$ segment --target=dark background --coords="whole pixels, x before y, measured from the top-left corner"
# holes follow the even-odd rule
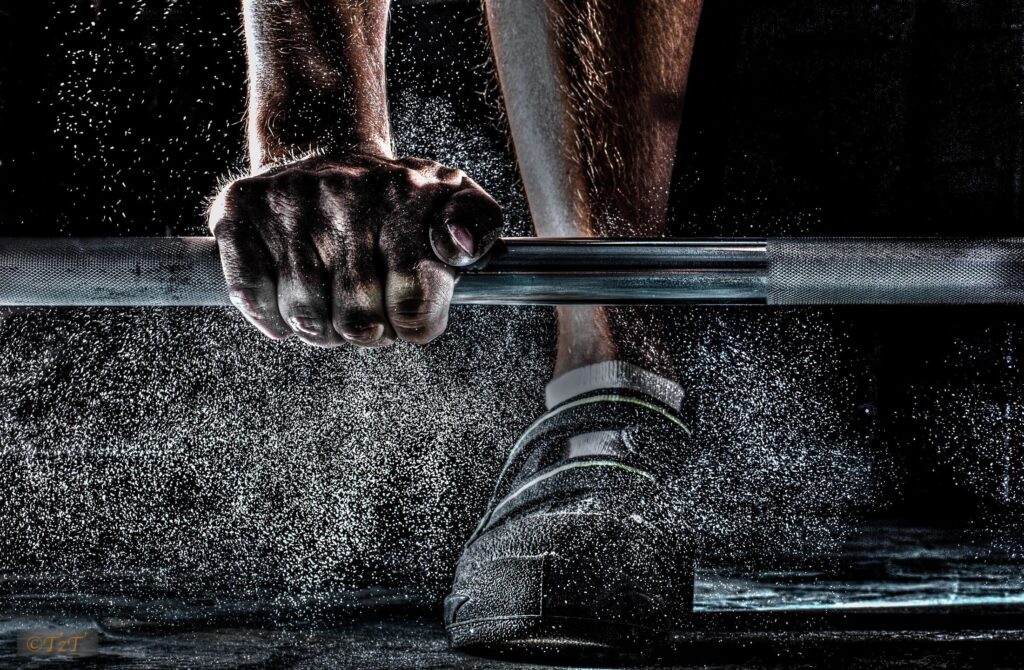
[[[678,217],[689,234],[798,232],[884,234],[1009,234],[1020,217],[1022,156],[1022,3],[929,0],[758,3],[751,0],[708,2],[702,20],[680,150],[681,182]],[[5,129],[0,177],[5,185],[0,210],[6,234],[187,234],[201,231],[198,214],[216,179],[240,161],[244,104],[244,51],[236,4],[190,0],[97,0],[86,2],[7,3],[0,11],[0,121]],[[498,100],[478,94],[490,84],[485,35],[476,2],[398,2],[392,27],[391,85],[395,96],[411,88],[449,98],[469,121],[493,116]]]
[[[699,33],[679,150],[672,227],[677,235],[1018,235],[1024,150],[1024,1],[936,0],[763,2],[756,0],[708,0]],[[203,235],[202,208],[220,178],[243,163],[244,43],[236,3],[198,0],[95,0],[91,2],[10,2],[0,5],[0,220],[3,235]],[[893,466],[884,474],[885,497],[872,513],[918,516],[942,523],[1017,514],[1024,504],[1024,479],[1017,325],[1024,313],[1016,308],[852,308],[812,313],[844,333],[845,351],[832,353],[859,370],[844,401],[844,416],[863,449],[883,454]],[[443,99],[448,117],[473,129],[475,141],[501,158],[501,165],[476,177],[508,207],[511,232],[527,231],[488,64],[486,34],[476,2],[398,2],[391,22],[391,99]],[[432,108],[395,102],[407,147],[431,149]],[[788,309],[766,319],[769,324],[799,319],[802,312]],[[762,320],[757,313],[736,308],[730,318]]]

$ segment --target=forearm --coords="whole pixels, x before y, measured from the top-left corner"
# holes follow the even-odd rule
[[[637,3],[594,0],[487,0],[488,20],[514,143],[535,224],[539,235],[654,235],[663,227],[690,60],[702,0],[645,0]]]
[[[392,152],[386,93],[385,54],[387,19],[390,0],[243,0],[249,72],[248,140],[251,169],[256,171],[290,157],[316,151],[325,152],[361,151],[389,157]]]

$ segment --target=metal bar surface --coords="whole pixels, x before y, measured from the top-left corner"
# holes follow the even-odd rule
[[[506,238],[484,260],[469,268],[459,269],[453,302],[467,304],[748,304],[790,305],[895,304],[1024,304],[1024,238],[946,239],[872,238],[675,239],[640,239]],[[229,304],[216,246],[212,238],[165,237],[127,238],[0,238],[0,306],[90,307],[216,306]]]

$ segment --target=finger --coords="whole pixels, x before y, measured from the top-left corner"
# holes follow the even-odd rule
[[[328,276],[324,264],[311,240],[300,239],[287,242],[286,252],[277,259],[278,279],[278,300],[281,316],[301,341],[317,346],[335,346],[343,342],[331,325]]]
[[[333,276],[332,297],[332,322],[336,331],[349,342],[361,346],[384,346],[392,343],[395,338],[395,333],[389,322],[385,308],[383,284],[377,276],[375,268],[370,268],[368,272],[349,265],[337,268]]]
[[[279,310],[273,266],[266,250],[254,231],[243,233],[243,227],[235,221],[222,219],[214,227],[230,300],[248,321],[269,338],[278,340],[287,338],[293,333],[282,318]]]
[[[287,170],[275,176],[275,184],[266,197],[268,216],[260,220],[266,243],[277,272],[277,296],[281,316],[297,337],[306,343],[318,346],[334,346],[342,342],[330,324],[328,278],[323,262],[308,232],[313,222],[309,218],[316,215],[315,207],[310,208],[309,203],[315,201],[319,186],[316,178],[304,172]]]
[[[360,346],[380,346],[390,344],[395,337],[388,321],[384,305],[383,286],[375,258],[375,242],[374,227],[363,225],[351,218],[357,215],[352,208],[345,206],[344,198],[325,189],[321,199],[322,225],[315,228],[314,241],[331,277],[331,320],[334,330],[350,343]]]
[[[463,177],[461,188],[449,197],[436,215],[432,217],[429,237],[432,249],[439,259],[452,266],[464,266],[474,262],[483,256],[500,236],[503,228],[503,220],[501,208],[493,198],[468,177]]]
[[[334,274],[333,285],[332,322],[336,331],[348,342],[357,346],[378,347],[390,345],[394,340],[396,335],[387,317],[384,302],[384,294],[382,282],[375,276],[355,282],[346,269]]]
[[[429,250],[425,242],[411,246],[407,240],[396,248],[389,248],[385,239],[380,240],[387,270],[384,289],[385,303],[388,319],[397,337],[406,341],[421,344],[431,341],[442,333],[447,325],[449,310],[454,284],[454,272],[452,268],[428,256]]]

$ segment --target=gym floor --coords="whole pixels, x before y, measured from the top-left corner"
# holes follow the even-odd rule
[[[253,670],[264,668],[374,670],[488,670],[581,667],[569,660],[550,662],[479,658],[450,652],[436,618],[409,616],[375,619],[367,616],[349,625],[335,626],[328,632],[304,630],[300,632],[234,626],[194,631],[127,634],[118,632],[102,636],[99,656],[74,660],[75,668],[171,669],[176,668],[223,668]],[[1013,670],[1021,666],[1021,637],[991,635],[914,637],[908,636],[881,640],[875,635],[829,633],[794,639],[790,636],[768,636],[753,641],[729,634],[696,643],[679,642],[651,661],[588,663],[585,667],[618,667],[721,670],[747,668],[786,668],[792,670],[816,668],[881,669],[915,667],[942,669],[980,667]],[[26,668],[59,667],[59,663],[10,658],[0,660],[0,668]]]
[[[586,659],[586,665],[683,668],[813,668],[895,668],[915,664],[931,668],[995,667],[1016,669],[1024,656],[1024,632],[1018,626],[1024,602],[1024,579],[1017,560],[992,544],[990,536],[877,523],[856,534],[838,554],[815,566],[781,569],[775,556],[771,570],[722,565],[698,568],[695,617],[688,628],[675,631],[665,647],[642,659]],[[0,667],[49,667],[48,661],[15,655],[16,631],[56,626],[98,634],[97,656],[76,660],[76,667],[145,668],[351,668],[355,669],[496,668],[524,667],[521,659],[483,658],[449,652],[434,600],[398,589],[318,594],[313,602],[287,604],[209,591],[200,598],[183,598],[140,585],[128,597],[109,588],[62,594],[47,583],[9,575],[1,604]],[[547,662],[578,663],[580,659],[556,658]]]

